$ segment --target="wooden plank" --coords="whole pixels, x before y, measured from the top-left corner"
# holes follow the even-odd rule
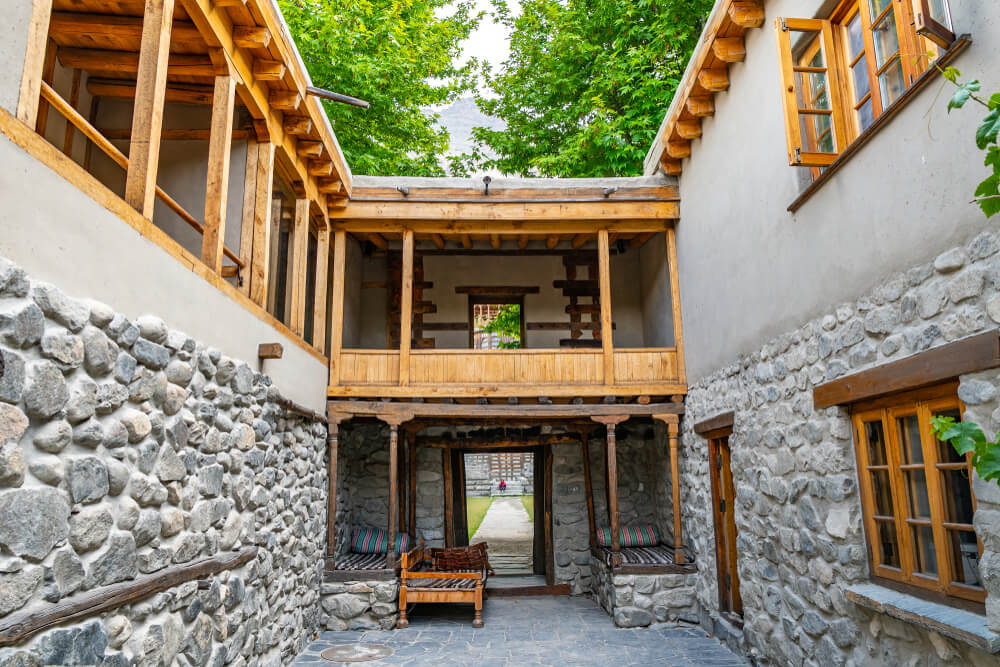
[[[109,12],[99,13],[87,13],[64,11],[53,11],[50,23],[50,33],[55,41],[63,46],[84,44],[98,46],[109,40],[119,43],[117,50],[128,50],[125,46],[131,43],[139,44],[142,33],[142,17],[113,14]],[[203,53],[206,44],[197,29],[190,21],[174,20],[172,24],[171,39],[175,51],[200,49]]]
[[[678,203],[671,201],[626,201],[604,200],[597,202],[552,203],[540,202],[438,203],[415,201],[368,202],[352,200],[337,214],[337,218],[363,224],[381,223],[368,231],[392,230],[392,224],[395,220],[397,233],[399,221],[421,221],[432,224],[413,229],[418,234],[440,233],[444,234],[483,233],[466,229],[456,223],[472,221],[511,222],[538,221],[546,223],[537,230],[522,224],[502,226],[487,232],[498,235],[523,232],[538,235],[593,233],[593,226],[575,226],[572,221],[591,220],[665,220],[678,218]],[[497,235],[491,242],[498,249],[500,239]]]
[[[583,420],[622,416],[647,417],[657,414],[684,414],[684,406],[680,403],[652,403],[644,405],[634,403],[609,405],[605,404],[488,404],[484,405],[455,403],[408,403],[360,400],[356,401],[331,399],[328,404],[330,411],[356,416],[367,416],[381,418],[387,415],[398,414],[408,415],[412,419],[488,419],[492,418],[507,419],[556,420],[579,419]],[[379,387],[378,392],[384,391],[385,387]]]
[[[734,423],[734,418],[735,412],[729,411],[717,415],[694,424],[693,429],[696,434],[703,435],[710,432],[733,427]]]
[[[258,345],[258,359],[280,359],[283,355],[283,346],[279,343],[262,343]]]
[[[59,62],[65,67],[73,69],[81,69],[106,78],[129,78],[137,76],[142,72],[143,62],[140,53],[132,52],[68,47],[60,49],[58,53]],[[209,56],[202,55],[180,54],[169,54],[164,65],[166,70],[164,75],[175,79],[179,77],[211,80],[220,72]]]
[[[125,189],[125,201],[146,218],[151,220],[153,215],[165,92],[174,0],[146,0],[141,43],[137,67],[136,97],[133,109],[132,129]]]
[[[27,42],[16,112],[16,117],[30,127],[36,127],[40,100],[40,89],[45,67],[47,46],[52,10],[52,0],[32,0],[32,6],[27,33]]]
[[[328,271],[330,260],[330,231],[328,226],[317,230],[317,240],[313,319],[313,345],[322,352],[326,344]]]
[[[207,559],[181,565],[174,565],[154,574],[139,576],[131,580],[67,597],[38,609],[10,615],[0,621],[0,646],[17,644],[34,635],[49,628],[79,619],[98,616],[104,612],[120,608],[174,587],[186,582],[213,576],[223,571],[237,568],[257,557],[257,547],[249,547],[237,552],[223,553]]]
[[[672,226],[666,230],[666,248],[669,273],[672,312],[674,335],[674,346],[676,353],[677,372],[680,383],[686,385],[686,367],[684,353],[681,297],[679,285],[679,268],[677,254],[675,230]]]
[[[613,336],[611,325],[612,320],[609,251],[609,232],[605,229],[598,231],[598,254],[600,289],[601,336],[604,358],[604,367],[603,382],[607,385],[614,385],[614,359]]]
[[[165,101],[202,105],[211,105],[213,101],[213,87],[200,84],[192,84],[172,83],[167,86],[165,93]],[[88,78],[87,89],[91,96],[133,100],[136,94],[135,86],[127,82],[95,78]],[[168,130],[164,130],[160,133],[165,136]],[[126,137],[132,136],[130,129]]]
[[[330,361],[330,386],[336,386],[340,382],[342,363],[341,357],[343,341],[343,324],[345,285],[346,241],[346,232],[337,229],[334,233],[333,282],[333,291],[331,303],[331,330],[329,355]]]
[[[412,322],[414,306],[413,301],[413,266],[414,234],[412,230],[406,229],[403,233],[401,297],[399,363],[399,384],[404,387],[409,383],[410,365],[410,355],[412,331]]]
[[[304,333],[305,312],[306,300],[306,279],[309,227],[310,200],[302,198],[296,200],[291,246],[291,256],[288,262],[292,272],[290,309],[290,316],[291,328],[301,337]]]
[[[261,307],[266,307],[268,289],[270,262],[272,195],[274,176],[274,165],[275,145],[270,142],[264,142],[257,145],[257,167],[253,227],[253,244],[251,268],[249,272],[250,288],[250,298]]]
[[[202,260],[208,267],[216,272],[221,272],[226,225],[234,104],[235,98],[235,82],[230,75],[216,77],[209,146],[207,173],[204,232],[202,239]]]
[[[962,375],[1000,367],[1000,336],[995,329],[931,349],[900,360],[847,376],[819,385],[812,390],[815,409],[822,409],[836,405],[843,405],[873,398],[892,393],[916,389],[958,378]]]

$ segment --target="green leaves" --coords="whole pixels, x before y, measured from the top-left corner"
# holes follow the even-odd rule
[[[962,84],[959,80],[961,73],[952,66],[940,71],[943,77],[958,88],[948,104],[949,113],[953,108],[962,108],[969,100],[973,100],[980,105],[988,109],[988,113],[976,131],[976,144],[979,149],[987,151],[985,166],[992,168],[992,173],[976,187],[974,203],[978,204],[988,219],[1000,213],[1000,149],[997,142],[1000,135],[1000,93],[994,93],[987,102],[973,93],[981,91],[981,84],[975,79]]]
[[[991,144],[997,144],[998,133],[1000,133],[1000,107],[996,107],[990,112],[979,127],[976,135],[977,145],[981,150],[985,150]]]
[[[954,109],[961,109],[969,100],[973,93],[977,92],[982,88],[978,80],[972,80],[962,84],[957,84],[958,88],[949,102],[947,107],[949,112]]]
[[[972,452],[972,465],[981,479],[988,481],[996,481],[1000,486],[1000,442],[990,441],[978,425],[971,422],[964,422],[956,423],[953,418],[939,416],[931,418],[931,425],[932,431],[937,438],[943,442],[949,442],[959,455],[964,456]]]

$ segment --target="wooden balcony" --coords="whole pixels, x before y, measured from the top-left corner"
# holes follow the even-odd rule
[[[677,351],[673,348],[625,348],[613,350],[613,379],[605,380],[605,356],[602,350],[560,350],[538,349],[508,350],[411,350],[408,356],[408,380],[400,382],[400,352],[395,350],[342,350],[331,377],[335,380],[328,390],[329,397],[524,397],[543,396],[556,398],[619,396],[667,396],[687,393],[678,368]]]

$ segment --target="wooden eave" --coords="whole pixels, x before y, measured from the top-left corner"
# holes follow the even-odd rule
[[[207,0],[176,0],[168,69],[168,99],[195,103],[211,99],[210,91],[216,75],[231,74],[238,80],[237,97],[253,119],[258,141],[270,141],[278,147],[277,160],[297,191],[325,209],[352,193],[352,175],[319,101],[306,94],[309,78],[290,40],[284,21],[269,0],[251,0],[226,6]],[[50,36],[57,49],[57,56],[65,66],[83,69],[106,86],[102,94],[123,97],[134,86],[144,10],[144,0],[54,0]],[[333,165],[326,175],[297,150],[299,142],[315,142],[323,146],[318,159]],[[252,29],[265,36],[266,45],[239,41],[238,31]],[[288,99],[298,95],[298,109],[278,109],[271,102],[273,94]],[[286,131],[286,121],[291,118],[308,119],[308,131],[296,134]],[[280,72],[280,77],[264,74],[268,65]],[[171,83],[178,89],[171,94]]]
[[[676,176],[681,172],[683,159],[691,155],[690,139],[702,134],[694,128],[700,124],[700,118],[714,114],[714,95],[728,88],[729,82],[728,64],[744,60],[744,34],[764,24],[764,0],[718,0],[692,57],[682,81],[645,160],[645,174],[652,174],[658,171]]]

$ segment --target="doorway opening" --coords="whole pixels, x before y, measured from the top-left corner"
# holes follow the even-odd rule
[[[534,560],[535,508],[534,481],[534,453],[529,451],[464,452],[467,537],[469,544],[488,542],[490,561],[498,575],[535,575]]]
[[[731,468],[731,453],[729,445],[730,429],[705,434],[709,441],[709,455],[716,547],[716,557],[718,576],[719,604],[720,614],[741,628],[743,620],[743,606],[741,597],[737,561],[737,532],[734,515],[735,493]]]

